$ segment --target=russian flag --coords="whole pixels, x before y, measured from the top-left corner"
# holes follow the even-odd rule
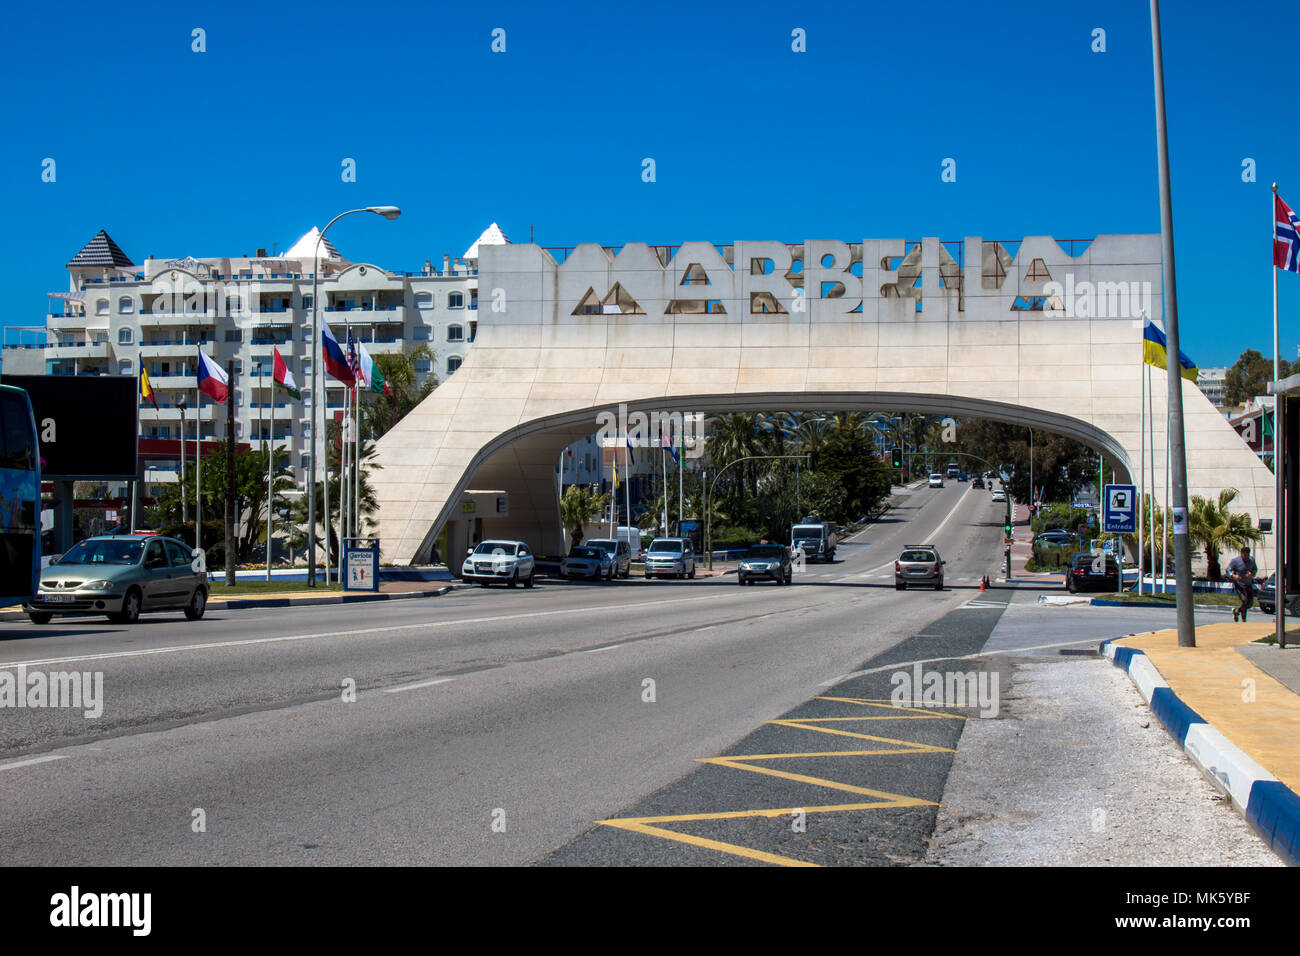
[[[322,322],[322,341],[325,369],[329,375],[350,388],[355,385],[355,378],[344,353],[329,327],[327,323]]]
[[[218,403],[226,403],[229,392],[227,376],[218,363],[212,361],[203,353],[200,346],[198,350],[197,379],[197,387],[200,392],[206,394]]]

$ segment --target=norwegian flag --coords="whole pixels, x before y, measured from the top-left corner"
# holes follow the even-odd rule
[[[347,352],[347,363],[355,381],[361,381],[362,377],[360,373],[361,369],[356,340],[350,328],[349,327],[347,341],[348,345]]]
[[[1274,263],[1277,268],[1294,272],[1300,272],[1300,221],[1293,210],[1275,193],[1275,218]]]

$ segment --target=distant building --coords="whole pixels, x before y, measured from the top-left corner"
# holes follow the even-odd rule
[[[207,258],[147,259],[139,266],[102,230],[68,262],[69,291],[51,293],[44,325],[5,328],[3,348],[4,371],[10,374],[87,375],[148,373],[160,408],[142,400],[139,416],[143,438],[181,438],[182,403],[186,403],[186,436],[194,438],[196,416],[205,439],[225,437],[226,410],[204,398],[197,412],[195,368],[198,347],[223,368],[234,361],[235,438],[256,443],[272,436],[270,417],[274,415],[274,442],[290,452],[290,464],[300,484],[309,464],[313,280],[318,272],[323,317],[345,348],[348,328],[372,355],[407,352],[423,343],[434,356],[416,361],[417,381],[435,373],[441,380],[454,373],[467,354],[477,330],[477,252],[479,245],[509,242],[494,222],[460,259],[444,256],[441,271],[427,261],[419,273],[395,271],[346,259],[327,238],[317,245],[319,234],[314,227],[281,254]],[[301,403],[272,388],[273,349],[278,349],[304,395]],[[327,394],[328,410],[343,410],[343,388],[332,382]],[[165,468],[152,470],[150,479],[167,480]]]
[[[1225,403],[1226,393],[1225,382],[1227,367],[1214,367],[1198,369],[1197,385],[1215,407],[1223,411]]]

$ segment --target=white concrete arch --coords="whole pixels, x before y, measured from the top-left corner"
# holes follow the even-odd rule
[[[630,409],[714,413],[745,410],[903,410],[1012,421],[1063,433],[1089,444],[1135,475],[1138,469],[1142,320],[1137,307],[1160,315],[1159,236],[1100,237],[1075,256],[1049,237],[1027,237],[1011,258],[1000,243],[881,240],[733,244],[688,243],[676,248],[628,244],[616,252],[583,245],[561,262],[537,246],[485,247],[480,264],[480,296],[497,307],[480,310],[477,342],[461,369],[378,443],[378,527],[385,559],[401,564],[422,558],[467,488],[509,491],[509,517],[485,520],[485,534],[520,536],[543,551],[561,547],[554,467],[564,446],[597,430],[597,414],[625,402]],[[1242,491],[1238,506],[1257,517],[1272,517],[1273,477],[1193,383],[1184,382],[1189,490],[1207,496],[1230,484]],[[1164,482],[1164,418],[1156,418],[1157,482]],[[1154,407],[1165,406],[1165,376],[1155,376]],[[577,308],[590,294],[603,305],[598,313]],[[797,277],[790,272],[794,259],[804,262]]]

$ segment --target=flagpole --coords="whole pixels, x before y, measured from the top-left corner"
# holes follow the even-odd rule
[[[323,425],[322,430],[323,460],[322,465],[323,483],[324,561],[324,574],[325,584],[328,589],[331,582],[330,570],[331,568],[329,540],[330,523],[331,519],[329,505],[328,482],[328,454],[329,450],[327,426],[329,413],[328,402],[328,383],[327,376],[322,376],[322,415]],[[325,354],[322,337],[321,356]]]
[[[1156,488],[1156,463],[1154,433],[1154,423],[1155,417],[1153,413],[1148,419],[1151,486],[1151,506],[1148,510],[1148,520],[1149,532],[1148,539],[1150,551],[1150,564],[1152,579],[1152,586],[1151,593],[1155,594],[1155,548],[1154,521],[1155,513],[1154,509]],[[1154,410],[1153,391],[1153,376],[1148,372],[1148,405]],[[1166,428],[1166,444],[1168,430]]]
[[[1166,436],[1166,471],[1164,521],[1162,521],[1162,543],[1161,547],[1162,561],[1162,591],[1167,594],[1168,588],[1168,525],[1169,503],[1171,494],[1170,451],[1167,433]]]
[[[668,452],[668,448],[661,448],[661,461],[663,484],[663,533],[666,537],[669,533],[668,518],[668,503],[669,487],[667,483],[667,476],[666,461]]]
[[[1284,522],[1285,505],[1284,490],[1284,456],[1280,453],[1282,446],[1282,396],[1274,393],[1273,400],[1274,404],[1272,417],[1273,465],[1275,484],[1275,510],[1273,526],[1275,553],[1275,635],[1278,648],[1286,648],[1285,617],[1287,586],[1284,564],[1284,556],[1286,532]],[[1274,381],[1278,381],[1280,373],[1278,287],[1278,270],[1275,259],[1271,255],[1272,267],[1274,347]],[[1273,195],[1270,212],[1272,244],[1276,243],[1277,229],[1277,183],[1273,182],[1271,189]],[[1261,452],[1264,438],[1261,433]]]
[[[195,545],[196,550],[201,550],[201,403],[201,394],[196,387],[196,463],[195,467],[196,483],[196,512]]]
[[[360,383],[355,390],[354,418],[354,424],[356,448],[354,459],[354,537],[360,537],[362,532],[361,511],[361,471],[360,467],[362,459],[362,436],[360,426]]]
[[[684,513],[684,441],[683,432],[679,430],[678,437],[678,452],[679,476],[679,500],[678,533],[680,536],[681,531],[680,526]]]
[[[630,438],[625,429],[625,439],[624,446],[626,450],[625,455],[625,462],[627,462],[625,487],[626,517],[626,525],[629,530],[629,543],[632,525],[630,503],[631,466],[630,462],[631,454]],[[615,537],[617,540],[618,534],[616,529]]]
[[[267,439],[267,519],[266,542],[266,581],[271,581],[272,549],[273,517],[274,504],[273,497],[273,470],[272,466],[274,454],[274,379],[273,377],[269,414],[269,435]],[[261,376],[261,368],[259,364],[259,383]]]
[[[186,403],[183,393],[180,401],[181,419],[181,457],[180,490],[182,505],[182,525],[188,521],[187,508],[188,501],[184,489],[186,449]]]
[[[1146,468],[1147,400],[1149,376],[1145,353],[1145,323],[1144,321],[1143,350],[1139,385],[1141,397],[1140,440],[1140,491],[1138,509],[1138,595],[1144,594],[1145,546],[1144,534],[1145,514],[1145,501],[1147,484]]]

